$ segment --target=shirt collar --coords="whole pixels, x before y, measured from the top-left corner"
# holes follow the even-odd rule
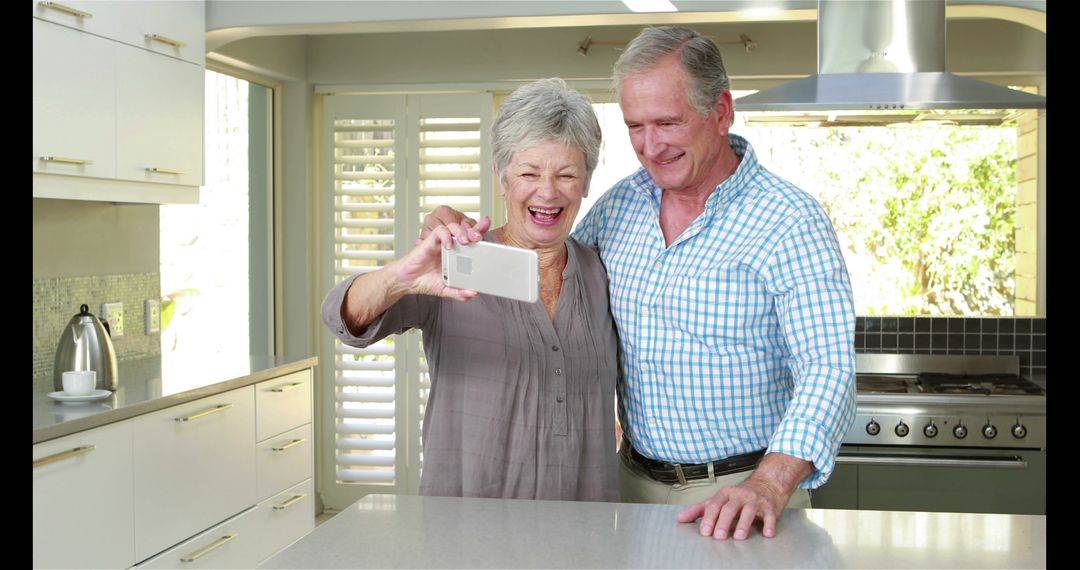
[[[757,158],[752,146],[746,138],[729,132],[729,142],[736,155],[740,157],[741,161],[735,172],[721,183],[707,200],[706,205],[706,211],[712,211],[721,203],[729,202],[738,196],[748,187],[748,183],[756,176],[760,168]],[[641,166],[631,177],[631,189],[653,200],[658,209],[662,190],[654,182],[645,168]]]

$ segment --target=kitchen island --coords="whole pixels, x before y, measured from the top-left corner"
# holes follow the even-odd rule
[[[258,567],[265,568],[796,568],[1046,568],[1045,516],[806,509],[787,509],[779,523],[777,537],[767,540],[757,531],[746,541],[719,541],[699,535],[697,524],[679,524],[674,521],[682,506],[611,503],[448,498],[404,495],[370,495],[355,503]]]

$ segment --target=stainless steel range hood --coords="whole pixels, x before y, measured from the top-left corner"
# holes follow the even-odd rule
[[[736,102],[736,109],[742,111],[766,111],[996,109],[1045,108],[1045,97],[1031,94],[945,72],[945,0],[818,0],[818,74],[740,98]]]

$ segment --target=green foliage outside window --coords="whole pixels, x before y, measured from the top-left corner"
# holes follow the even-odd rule
[[[826,209],[838,233],[852,279],[858,315],[1012,315],[1014,311],[1016,192],[1016,125],[992,126],[913,125],[885,127],[744,127],[765,165],[816,196]]]

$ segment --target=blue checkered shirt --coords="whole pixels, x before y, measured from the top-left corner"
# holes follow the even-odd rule
[[[704,212],[668,247],[659,224],[661,190],[643,168],[619,182],[600,198],[574,232],[575,239],[597,248],[608,273],[611,307],[620,338],[619,418],[636,451],[654,459],[679,463],[703,463],[766,448],[813,462],[814,472],[799,486],[812,489],[824,483],[832,471],[841,440],[855,419],[854,305],[849,278],[834,229],[822,206],[813,197],[760,166],[748,141],[730,134],[731,145],[742,160],[736,171],[707,199]]]

